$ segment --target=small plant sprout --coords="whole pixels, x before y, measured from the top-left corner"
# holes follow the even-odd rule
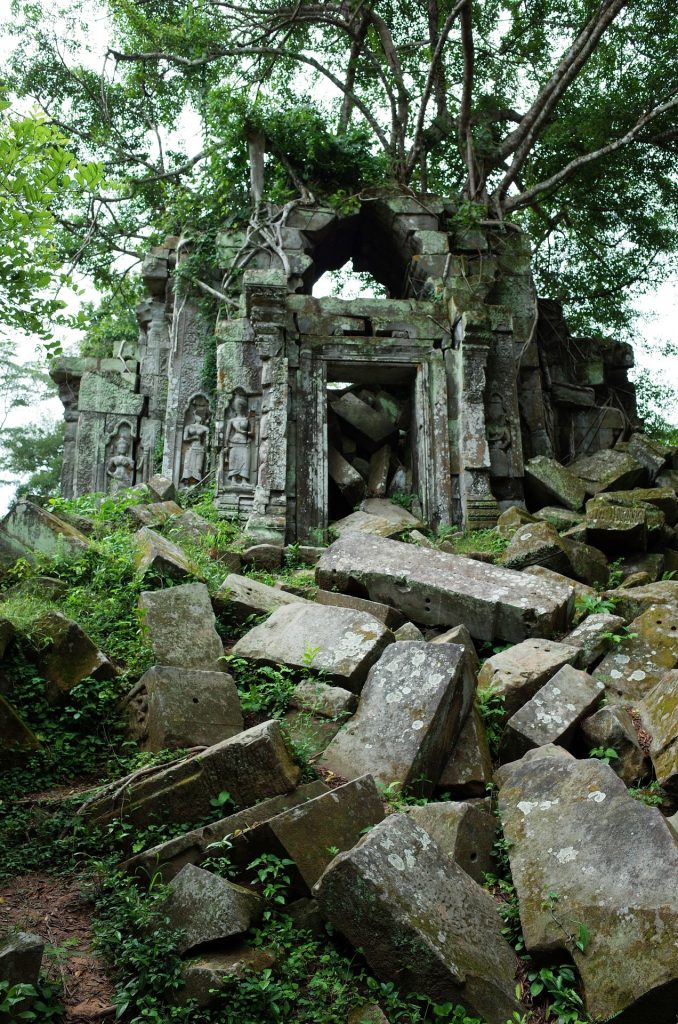
[[[594,747],[589,752],[589,757],[598,759],[607,764],[619,758],[618,752],[612,747]]]

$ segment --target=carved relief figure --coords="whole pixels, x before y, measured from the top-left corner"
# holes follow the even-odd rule
[[[251,442],[254,435],[254,411],[249,411],[248,401],[245,395],[239,394],[234,397],[233,404],[233,414],[226,424],[224,439],[227,462],[227,477],[230,483],[249,487]]]
[[[106,462],[106,476],[110,479],[109,492],[114,495],[124,489],[132,486],[134,478],[134,471],[135,465],[134,460],[130,457],[131,451],[131,437],[124,433],[119,435],[114,444],[114,454]]]
[[[501,477],[510,476],[512,472],[511,447],[512,443],[507,411],[503,397],[496,391],[491,394],[487,409],[487,439],[490,452],[492,471],[495,476]]]
[[[193,410],[193,421],[186,426],[183,433],[183,441],[189,443],[184,452],[181,475],[181,482],[187,484],[199,482],[203,478],[209,429],[204,420],[204,412],[198,408]]]

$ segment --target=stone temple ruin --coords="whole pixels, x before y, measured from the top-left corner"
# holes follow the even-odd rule
[[[537,299],[531,275],[529,240],[512,226],[487,221],[460,230],[452,205],[433,196],[364,199],[357,211],[345,215],[324,207],[300,205],[273,213],[272,226],[218,235],[214,263],[226,301],[216,324],[216,370],[209,357],[215,341],[198,314],[195,298],[175,286],[176,270],[187,250],[176,237],[152,249],[142,268],[149,297],[138,308],[139,346],[119,351],[114,359],[60,358],[51,371],[60,391],[67,423],[62,495],[119,490],[160,472],[181,489],[209,478],[216,482],[216,504],[225,516],[240,516],[252,537],[280,542],[311,537],[367,497],[416,494],[423,519],[433,526],[456,523],[470,529],[494,525],[500,508],[523,499],[525,461],[541,454],[566,462],[612,446],[636,425],[635,396],[626,374],[634,362],[630,346],[607,339],[571,338],[557,303]],[[324,273],[350,262],[384,288],[390,298],[313,298],[312,287]]]

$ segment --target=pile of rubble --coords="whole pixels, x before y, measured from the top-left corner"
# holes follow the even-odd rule
[[[571,958],[577,969],[586,1011],[597,1020],[674,1024],[678,992],[678,581],[671,578],[678,569],[678,454],[637,434],[627,443],[564,467],[542,457],[526,466],[529,508],[506,509],[496,529],[509,543],[495,562],[442,550],[405,511],[377,498],[338,524],[339,539],[327,549],[297,548],[296,556],[317,564],[315,599],[247,578],[234,562],[217,595],[188,577],[187,556],[147,524],[139,529],[140,566],[172,568],[179,585],[142,594],[144,630],[156,663],[129,693],[126,706],[132,732],[145,749],[199,747],[198,753],[118,781],[82,805],[86,821],[102,825],[121,815],[138,827],[165,822],[186,825],[183,834],[127,858],[124,868],[146,880],[159,872],[171,884],[166,914],[182,930],[186,985],[179,996],[207,1007],[227,976],[274,967],[269,951],[248,945],[247,933],[265,910],[261,895],[249,886],[244,868],[263,852],[291,860],[292,887],[286,909],[299,927],[321,930],[327,920],[364,955],[378,977],[441,1002],[458,1003],[490,1024],[503,1024],[524,1009],[516,993],[518,958],[504,936],[500,904],[483,885],[499,828],[503,829],[527,952],[537,957]],[[241,636],[230,653],[253,666],[283,665],[301,675],[284,717],[246,727],[235,682],[225,667],[213,610],[238,617],[269,616]],[[319,777],[303,783],[283,737],[304,737]],[[228,790],[236,809],[211,825],[191,827]],[[492,758],[481,707],[490,698],[501,737]],[[385,786],[423,798],[394,812],[382,799]],[[660,806],[647,806],[630,792],[656,781],[664,789]],[[233,872],[228,879],[213,872],[213,856],[225,839]],[[255,565],[283,557],[263,544],[236,557]],[[157,501],[134,512],[158,525],[165,502]],[[611,568],[621,585],[608,590]]]

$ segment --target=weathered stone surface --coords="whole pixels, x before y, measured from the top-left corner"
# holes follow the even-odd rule
[[[231,951],[214,951],[194,959],[184,968],[183,975],[184,984],[177,994],[177,1002],[183,1004],[194,1001],[198,1009],[207,1009],[223,1005],[219,994],[225,985],[225,980],[235,979],[244,980],[273,967],[276,961],[270,952],[261,948],[244,946]]]
[[[608,561],[604,553],[591,545],[563,537],[562,542],[569,561],[569,575],[580,581],[597,588],[606,587],[609,581],[609,568]]]
[[[201,583],[192,583],[156,591],[142,592],[138,603],[142,614],[142,628],[149,641],[158,664],[178,666],[189,668],[220,669],[222,664],[219,660],[223,654],[223,647],[215,626],[215,619],[207,587]]]
[[[294,861],[296,873],[292,883],[310,890],[338,851],[348,850],[356,844],[364,831],[384,819],[384,805],[372,776],[368,774],[289,809],[233,837],[234,849],[244,845],[246,850],[236,849],[234,856],[239,862],[248,863],[265,851]]]
[[[129,506],[126,510],[127,517],[141,527],[155,527],[163,525],[174,516],[183,516],[183,509],[174,501],[156,501],[150,504],[142,504]]]
[[[454,645],[431,645],[419,642],[401,642],[386,650],[377,664],[370,672],[356,713],[325,750],[322,761],[340,776],[352,778],[367,772],[386,785],[396,781],[402,788],[415,786],[419,792],[430,793],[436,785],[448,754],[470,709],[474,681],[462,647]]]
[[[326,678],[355,692],[359,692],[370,668],[378,659],[388,644],[393,643],[393,634],[378,620],[371,615],[349,609],[317,605],[309,602],[302,605],[294,604],[278,608],[267,621],[251,630],[234,645],[232,654],[257,662],[284,664],[299,668],[307,667],[313,672],[322,672]],[[316,651],[313,658],[309,660],[309,651]]]
[[[471,636],[467,628],[464,624],[460,624],[447,630],[430,640],[429,642],[435,644],[458,644],[464,647],[470,664],[475,675],[479,671],[480,665],[476,649]]]
[[[186,832],[179,836],[152,847],[126,860],[122,866],[124,870],[150,880],[157,871],[164,881],[168,881],[176,875],[184,865],[189,863],[199,865],[208,857],[214,854],[221,842],[226,839],[229,856],[233,845],[229,838],[258,825],[280,813],[328,791],[324,783],[316,781],[298,787],[290,792],[265,799],[253,806],[236,812],[225,818]],[[235,848],[236,859],[240,848]]]
[[[330,404],[334,413],[342,419],[360,438],[361,443],[369,450],[376,451],[394,433],[395,425],[392,419],[363,401],[354,392],[348,392]]]
[[[485,873],[496,871],[496,865],[492,857],[492,851],[497,829],[497,819],[486,807],[474,803],[443,801],[405,808],[405,813],[430,835],[439,848],[477,882],[482,886]]]
[[[36,736],[11,705],[0,695],[0,765],[12,766],[21,755],[29,754],[39,748],[40,744]]]
[[[32,553],[39,553],[51,558],[59,555],[69,557],[81,557],[91,543],[83,533],[47,510],[27,500],[21,500],[12,507],[0,524],[0,532],[7,542],[8,548],[15,552],[14,559],[22,555],[30,557]]]
[[[369,832],[357,846],[333,859],[315,889],[322,911],[355,947],[362,947],[369,964],[382,980],[395,982],[403,992],[423,992],[436,1002],[461,1003],[467,1010],[493,1024],[504,1024],[518,1006],[514,994],[516,961],[513,952],[501,934],[501,922],[492,898],[438,848],[427,832],[404,815],[392,815]]]
[[[235,735],[243,730],[243,721],[239,698],[233,678],[225,672],[162,666],[154,666],[145,673],[129,693],[125,701],[130,730],[144,750],[154,751],[202,746],[211,746]]]
[[[593,598],[597,595],[594,588],[575,580],[570,577],[555,572],[545,566],[533,565],[526,568],[523,572],[527,575],[532,575],[546,582],[551,582],[571,587],[575,596],[575,605],[573,619],[575,623],[585,614],[585,611],[579,611],[577,605],[585,595]]]
[[[474,705],[468,715],[438,782],[438,790],[451,796],[456,799],[480,798],[485,796],[488,785],[492,782],[493,767],[487,738],[480,714]]]
[[[517,506],[512,506],[501,513],[498,519],[496,528],[501,537],[510,537],[522,526],[535,522],[535,517],[522,508]]]
[[[178,950],[184,953],[197,946],[218,940],[224,940],[244,933],[259,920],[263,912],[264,902],[253,892],[192,864],[186,864],[170,883],[170,892],[163,908],[170,929],[180,929],[182,934],[177,943]]]
[[[632,589],[636,587],[644,587],[648,585],[652,582],[650,575],[646,572],[640,571],[625,576],[623,582],[619,585],[624,589]]]
[[[9,987],[22,984],[35,986],[38,980],[45,943],[40,936],[20,931],[0,938],[0,981],[5,981],[9,983]],[[16,1007],[18,1013],[20,1008]]]
[[[622,616],[627,620],[634,619],[654,607],[662,605],[674,607],[678,611],[678,580],[667,580],[656,582],[643,587],[628,589],[621,587],[616,590],[605,593],[603,597],[612,598],[615,602],[615,612]]]
[[[519,759],[529,749],[553,744],[567,747],[573,739],[578,725],[596,706],[604,692],[604,684],[567,663],[522,707],[507,722],[502,735],[500,755],[502,761],[506,762]]]
[[[290,705],[310,712],[317,716],[333,719],[336,718],[343,719],[353,714],[358,705],[358,696],[341,687],[332,687],[319,680],[306,680],[299,683],[294,689],[290,698]]]
[[[34,623],[31,635],[37,650],[36,661],[45,679],[48,699],[56,700],[85,678],[112,679],[117,673],[113,665],[78,625],[57,610],[46,613]]]
[[[250,565],[257,570],[271,571],[275,571],[281,568],[283,560],[283,548],[277,545],[265,543],[253,545],[241,552],[241,560],[243,565]]]
[[[345,607],[371,614],[384,623],[389,629],[394,630],[403,624],[405,618],[399,610],[388,605],[343,593],[319,589],[315,596],[315,601],[319,604],[336,607]],[[324,552],[324,549],[320,549],[320,558]]]
[[[144,527],[136,533],[137,551],[135,558],[135,565],[138,572],[143,575],[147,574],[161,578],[165,576],[175,580],[200,575],[198,568],[179,546],[148,527]]]
[[[652,738],[650,746],[650,755],[657,780],[671,795],[678,795],[678,671],[673,670],[665,673],[657,684],[645,697],[642,707],[642,718]]]
[[[422,525],[419,520],[405,509],[385,501],[378,511],[369,512],[365,510],[365,501],[361,509],[332,524],[333,530],[341,537],[347,534],[365,534],[388,538],[400,533],[406,529],[416,528]],[[380,499],[373,499],[374,503]]]
[[[7,648],[15,634],[15,630],[13,624],[8,620],[0,617],[0,661],[4,656]]]
[[[604,683],[609,696],[627,701],[642,700],[665,672],[678,666],[678,621],[675,607],[670,605],[657,605],[649,609],[630,623],[628,627],[629,638],[607,654],[594,671],[594,675]]]
[[[398,642],[411,641],[420,641],[424,639],[424,637],[420,629],[413,622],[405,622],[394,632],[395,640]]]
[[[291,604],[305,603],[305,598],[280,590],[244,576],[229,574],[214,597],[214,604],[219,610],[232,612],[237,618],[244,619],[253,614],[263,614]]]
[[[350,1012],[347,1019],[347,1024],[389,1024],[388,1020],[377,1004],[372,1003],[359,1007]]]
[[[598,661],[613,645],[612,635],[621,633],[625,625],[625,618],[609,613],[596,613],[588,616],[571,632],[564,637],[562,642],[570,646],[579,648],[580,652],[577,667],[588,669]]]
[[[586,507],[586,530],[588,542],[606,552],[617,555],[632,550],[644,551],[647,546],[647,513],[645,509],[612,505],[605,500],[590,500]]]
[[[625,489],[633,487],[642,478],[644,470],[640,462],[631,455],[616,450],[602,450],[594,454],[575,461],[569,468],[583,483],[587,494],[593,495],[603,491]]]
[[[538,456],[525,463],[525,482],[527,495],[535,508],[539,508],[553,501],[575,512],[583,508],[586,495],[585,484],[573,471],[562,466],[556,460],[542,456]]]
[[[583,513],[564,509],[556,506],[547,506],[538,510],[534,515],[535,519],[551,523],[559,531],[563,531],[578,526],[584,521],[584,517]]]
[[[94,823],[104,825],[114,817],[121,815],[137,826],[170,821],[175,823],[192,822],[211,811],[211,799],[217,798],[222,791],[228,791],[237,807],[247,807],[267,797],[285,793],[294,788],[299,778],[299,769],[292,761],[283,741],[280,725],[277,721],[269,721],[253,727],[194,756],[151,774],[107,790],[84,807],[83,814]]]
[[[341,538],[326,550],[316,569],[317,582],[325,589],[349,590],[361,587],[371,599],[395,605],[415,623],[431,626],[451,626],[464,623],[474,638],[491,640],[495,637],[517,642],[526,636],[549,635],[564,629],[569,621],[573,594],[570,588],[531,579],[514,571],[433,550],[424,549],[381,538],[349,535]]]
[[[367,493],[369,497],[385,497],[387,489],[391,455],[391,449],[389,445],[384,445],[371,455],[369,466],[369,472],[367,484]]]
[[[361,501],[365,494],[366,489],[365,480],[358,470],[334,448],[330,446],[328,453],[328,472],[330,480],[336,485],[348,505],[352,506]]]
[[[526,949],[535,952],[569,948],[583,982],[586,1009],[595,1019],[606,1019],[623,1010],[628,1024],[672,1024],[678,1002],[678,845],[659,811],[631,798],[622,782],[607,765],[596,759],[577,761],[559,748],[543,748],[499,770],[499,810],[509,847],[511,870],[518,897]],[[577,934],[580,923],[586,926],[590,938],[583,953],[567,940],[570,933]]]
[[[502,561],[507,568],[520,570],[535,564],[543,565],[557,572],[567,573],[570,568],[570,562],[564,541],[560,537],[555,527],[545,522],[536,522],[522,526],[515,531],[504,553]]]
[[[530,639],[492,656],[485,661],[478,676],[478,687],[489,688],[496,694],[504,698],[507,719],[513,715],[536,694],[539,689],[564,665],[573,665],[578,661],[579,649],[565,644],[542,639]]]
[[[657,476],[667,465],[675,449],[643,434],[633,433],[627,442],[618,442],[617,448],[632,455],[644,468],[650,483],[654,482]]]
[[[604,496],[604,500],[608,501],[613,504],[617,504],[629,507],[650,505],[658,509],[664,514],[666,522],[669,526],[675,525],[678,520],[678,498],[674,489],[670,487],[656,487],[652,488],[636,488],[628,490],[609,491]]]
[[[154,474],[147,482],[147,486],[151,496],[154,501],[163,502],[174,501],[176,498],[176,490],[172,481],[160,474]]]
[[[581,735],[588,751],[598,748],[616,750],[618,756],[609,762],[610,766],[627,786],[635,785],[648,773],[649,761],[640,746],[637,733],[629,712],[621,706],[609,705],[601,708],[581,724]]]

